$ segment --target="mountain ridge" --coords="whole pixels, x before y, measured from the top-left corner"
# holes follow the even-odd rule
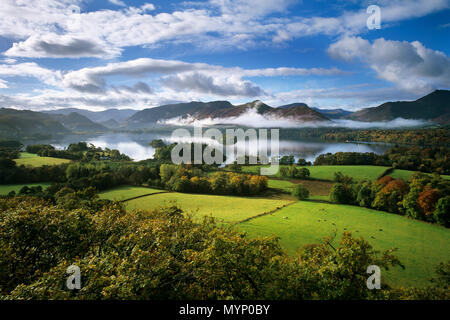
[[[352,120],[368,122],[381,121],[389,121],[397,118],[430,120],[440,124],[446,124],[450,123],[450,90],[435,90],[429,94],[414,101],[406,101],[386,102],[376,107],[368,108],[355,112],[344,118]]]

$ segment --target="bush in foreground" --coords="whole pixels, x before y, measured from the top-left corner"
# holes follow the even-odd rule
[[[366,286],[367,266],[373,264],[386,268],[401,264],[391,250],[381,253],[376,252],[365,240],[353,238],[350,233],[344,233],[339,245],[334,245],[327,239],[321,244],[307,246],[292,258],[283,251],[277,238],[265,238],[251,239],[233,229],[218,226],[212,218],[206,218],[199,223],[186,216],[176,207],[168,207],[149,212],[141,211],[126,212],[119,203],[107,203],[99,208],[95,205],[84,205],[76,209],[66,209],[28,196],[0,200],[0,298],[7,299],[361,299],[398,297],[407,298],[415,294],[405,290],[393,291],[387,287],[380,290],[369,291]],[[81,270],[81,289],[75,292],[66,290],[67,267],[76,264]],[[424,293],[420,291],[422,297],[445,298],[445,290],[440,287],[431,287]]]

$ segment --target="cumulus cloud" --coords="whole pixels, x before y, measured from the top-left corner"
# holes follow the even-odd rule
[[[435,51],[427,48],[417,41],[411,42],[386,40],[382,38],[377,39],[372,43],[360,37],[346,37],[334,43],[328,48],[328,52],[333,58],[347,60],[358,59],[368,64],[377,74],[379,78],[383,79],[396,84],[399,87],[408,91],[424,93],[436,88],[446,88],[450,87],[450,58],[440,51]]]
[[[119,48],[130,46],[155,46],[167,43],[189,43],[203,49],[211,44],[243,49],[253,46],[268,45],[273,41],[278,43],[288,41],[295,38],[321,34],[329,35],[358,34],[366,29],[367,14],[364,6],[359,10],[344,12],[340,15],[332,17],[309,16],[305,17],[292,15],[288,17],[283,14],[295,0],[212,0],[167,13],[151,14],[155,7],[149,3],[143,5],[139,8],[125,7],[118,10],[99,10],[86,13],[73,10],[81,6],[81,0],[34,0],[26,1],[2,0],[0,11],[0,35],[23,40],[36,35],[40,36],[50,33],[56,33],[72,37],[78,34],[89,34],[116,48],[115,54]],[[393,0],[376,2],[382,6],[383,22],[389,23],[423,16],[449,7],[449,0]],[[27,47],[40,47],[38,43],[29,43],[25,40],[21,45]],[[106,57],[111,53],[102,46]],[[114,0],[116,4],[125,4],[124,1]],[[94,56],[98,57],[98,51],[94,50]]]
[[[46,84],[53,86],[60,86],[62,77],[61,72],[48,69],[41,67],[37,64],[33,62],[27,62],[29,63],[9,64],[0,64],[0,75],[7,77],[12,77],[16,76],[25,77],[32,77],[37,79],[41,81]]]
[[[196,92],[215,95],[225,97],[233,96],[250,97],[256,97],[264,94],[264,92],[261,88],[249,81],[243,80],[236,76],[224,77],[216,77],[196,72],[195,73],[179,74],[165,78],[161,81],[162,85],[173,90],[182,91],[192,90]]]
[[[163,85],[174,90],[191,90],[202,93],[209,93],[224,96],[228,94],[234,96],[248,96],[253,97],[263,94],[263,90],[249,81],[241,79],[244,77],[292,75],[330,75],[344,73],[336,68],[329,69],[315,68],[310,69],[298,68],[276,68],[247,70],[236,67],[227,68],[203,63],[189,63],[181,61],[144,58],[122,62],[111,63],[101,67],[85,68],[70,72],[64,75],[63,83],[65,87],[84,92],[96,93],[103,93],[107,84],[105,78],[114,75],[134,77],[152,74],[165,75],[172,75],[161,80]]]
[[[53,58],[69,58],[88,57],[111,58],[120,55],[121,49],[113,47],[105,43],[104,41],[84,35],[69,35],[47,34],[45,35],[34,35],[22,42],[14,43],[12,47],[4,53],[7,56],[19,57],[38,58],[48,57]]]
[[[140,81],[138,82],[132,86],[130,86],[122,85],[117,87],[113,86],[113,88],[116,92],[120,92],[124,91],[132,93],[141,93],[150,94],[154,92],[155,91],[146,84],[146,83]]]

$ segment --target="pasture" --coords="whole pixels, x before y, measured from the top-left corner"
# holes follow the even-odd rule
[[[216,218],[220,221],[228,223],[238,222],[254,216],[275,210],[291,203],[293,201],[281,199],[268,199],[252,197],[222,196],[214,195],[192,194],[170,192],[172,193],[164,193],[156,194],[132,200],[125,202],[125,205],[128,210],[139,209],[150,210],[159,207],[177,203],[186,213],[191,213],[198,217],[210,215]]]
[[[72,160],[49,157],[41,157],[38,155],[25,152],[21,152],[19,158],[14,160],[17,166],[24,165],[24,166],[39,167],[46,165],[50,166],[53,165],[57,165],[72,162],[70,161]]]
[[[332,166],[325,165],[321,166],[310,166],[306,167],[310,172],[310,178],[314,179],[332,181],[334,180],[334,173],[341,172],[345,175],[351,176],[356,180],[362,180],[366,179],[370,180],[374,180],[384,173],[389,167],[381,166],[372,166],[368,165],[354,166],[338,166],[340,165]],[[254,165],[256,166],[242,166],[242,172],[248,173],[259,174],[261,166]],[[280,177],[280,175],[278,174],[275,176]]]
[[[239,224],[238,229],[247,232],[249,236],[255,237],[275,235],[279,237],[284,248],[291,254],[306,244],[319,243],[324,237],[336,235],[334,243],[338,243],[344,231],[351,231],[353,236],[357,237],[361,236],[372,244],[376,250],[385,250],[391,248],[399,248],[395,253],[405,266],[405,271],[400,268],[391,269],[387,272],[383,271],[386,276],[381,280],[400,286],[423,286],[429,284],[428,279],[434,275],[434,268],[440,262],[450,260],[450,230],[442,227],[407,218],[397,215],[354,206],[320,203],[309,201],[301,201],[268,215],[264,216]]]
[[[143,187],[125,186],[121,186],[116,188],[99,193],[99,197],[102,199],[106,199],[118,201],[125,201],[129,199],[146,195],[158,193],[166,191],[157,189]]]
[[[0,185],[0,195],[7,195],[9,192],[14,191],[17,193],[25,186],[32,187],[40,186],[44,189],[51,185],[51,183],[31,183],[29,184],[18,184],[4,185]]]
[[[414,171],[398,169],[395,169],[389,176],[396,179],[400,179],[400,178],[406,181],[410,180],[411,176],[416,172]],[[450,180],[450,176],[448,175],[442,175],[440,176],[444,179]]]

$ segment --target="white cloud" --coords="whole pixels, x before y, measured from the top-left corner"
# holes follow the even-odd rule
[[[54,58],[71,58],[86,57],[111,58],[120,55],[121,49],[113,47],[100,40],[87,35],[67,35],[48,34],[44,35],[33,35],[26,40],[18,43],[14,43],[12,47],[4,53],[7,56],[37,58],[49,57]]]
[[[343,72],[334,68],[330,69],[314,68],[310,69],[300,68],[281,68],[253,69],[247,70],[237,67],[229,68],[201,63],[188,63],[181,61],[144,58],[122,62],[111,63],[101,67],[85,68],[64,74],[63,83],[65,87],[84,92],[99,93],[103,93],[107,85],[106,77],[114,75],[118,75],[132,77],[142,76],[151,74],[166,75],[173,75],[172,77],[162,79],[162,83],[167,87],[178,90],[193,90],[197,92],[216,94],[223,97],[227,93],[238,96],[256,96],[264,92],[249,81],[242,80],[243,77],[266,76],[295,75],[327,75],[342,74]]]
[[[213,76],[197,72],[192,73],[187,73],[179,74],[165,78],[162,81],[163,86],[171,89],[175,91],[191,91],[225,97],[257,97],[265,94],[261,88],[249,81],[243,80],[239,77],[233,76],[223,77],[225,76]]]
[[[357,34],[366,30],[367,13],[363,7],[359,10],[346,12],[334,17],[323,17],[317,16],[305,17],[292,15],[288,18],[284,13],[295,0],[212,0],[187,7],[179,6],[176,11],[169,13],[148,14],[156,8],[150,3],[143,4],[140,8],[126,7],[116,10],[102,10],[72,14],[74,6],[82,7],[82,0],[35,0],[25,1],[3,0],[0,9],[0,36],[25,40],[17,46],[26,46],[28,51],[32,41],[27,39],[31,37],[41,37],[48,34],[61,34],[73,39],[78,34],[88,34],[109,46],[116,48],[114,54],[120,53],[119,48],[130,46],[155,46],[170,43],[190,43],[199,48],[213,48],[230,47],[240,49],[256,46],[264,46],[287,41],[295,38],[323,34],[331,36]],[[449,0],[394,0],[390,1],[377,1],[381,6],[383,28],[389,23],[423,16],[449,7]],[[105,58],[109,57],[110,50],[105,50]],[[98,50],[94,50],[93,56],[99,57]],[[32,49],[38,44],[33,42]],[[103,45],[99,47],[105,49]]]
[[[0,89],[4,89],[8,88],[7,81],[0,79]]]
[[[123,6],[125,7],[126,5],[123,1],[117,0],[109,0],[107,1],[115,5],[119,6]]]
[[[382,38],[374,40],[372,44],[367,40],[357,37],[346,37],[330,45],[328,52],[333,58],[348,60],[358,59],[368,64],[377,74],[379,78],[386,80],[395,84],[399,87],[408,91],[425,93],[437,88],[450,88],[450,58],[440,51],[435,51],[427,48],[417,41],[411,42],[386,40]]]
[[[62,76],[60,71],[55,71],[41,67],[37,64],[33,62],[27,62],[29,63],[11,64],[0,64],[0,74],[4,77],[11,77],[15,76],[22,77],[32,77],[37,79],[41,81],[46,84],[53,86],[60,86],[61,82]]]
[[[147,11],[151,11],[155,10],[155,6],[154,5],[150,3],[147,3],[145,4],[140,7],[142,9],[140,10]]]

